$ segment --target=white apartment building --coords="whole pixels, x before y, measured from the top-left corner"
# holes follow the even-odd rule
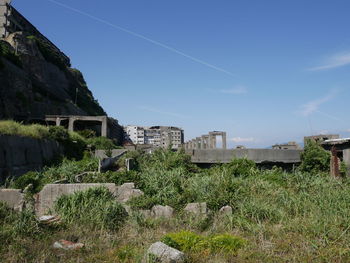
[[[172,149],[176,149],[180,148],[184,141],[184,131],[180,128],[169,126],[160,126],[144,127],[132,125],[129,125],[124,128],[126,137],[127,139],[132,141],[135,144],[144,144],[153,145],[156,147],[168,148],[171,144]]]

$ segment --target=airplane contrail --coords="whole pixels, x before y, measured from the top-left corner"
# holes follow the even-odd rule
[[[109,26],[124,32],[139,38],[166,49],[172,52],[185,57],[193,61],[208,67],[224,73],[233,77],[235,77],[235,74],[229,71],[202,60],[194,57],[183,52],[170,46],[157,41],[143,35],[127,29],[123,27],[114,24],[108,21],[90,14],[62,3],[54,0],[46,0],[48,1],[65,8],[85,16],[90,18],[94,20]]]

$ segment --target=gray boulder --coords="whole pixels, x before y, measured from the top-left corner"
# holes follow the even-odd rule
[[[152,216],[156,218],[170,218],[174,215],[173,214],[174,209],[172,207],[168,206],[157,205],[152,207],[151,212]]]
[[[161,242],[157,242],[153,244],[152,244],[148,250],[146,255],[146,259],[145,262],[149,263],[153,262],[168,263],[181,263],[185,262],[185,254],[182,252],[173,248],[172,248]]]

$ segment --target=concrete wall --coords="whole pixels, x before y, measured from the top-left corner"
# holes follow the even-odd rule
[[[58,143],[54,141],[50,140],[41,140],[25,137],[2,135],[0,135],[0,181],[4,181],[7,177],[12,176],[16,177],[24,174],[29,171],[41,169],[46,163],[54,158],[58,155],[62,153],[62,149]]]
[[[348,176],[350,176],[350,149],[347,149],[343,150],[343,160],[347,166],[348,170]]]
[[[257,163],[287,163],[291,164],[300,162],[300,154],[303,150],[286,150],[264,149],[232,149],[228,150],[218,149],[206,149],[204,150],[186,150],[187,153],[191,155],[191,159],[193,163],[228,163],[234,158],[246,158],[253,161]]]
[[[104,184],[48,184],[44,186],[44,187],[36,197],[36,212],[38,216],[45,215],[49,210],[54,208],[54,203],[57,199],[63,195],[71,194],[75,192],[80,191],[86,190],[90,188],[102,186],[107,187],[113,194],[117,194],[117,188],[115,184],[109,183]]]
[[[22,210],[24,203],[24,194],[18,189],[0,189],[0,202],[3,202],[7,204],[10,208],[20,211]]]

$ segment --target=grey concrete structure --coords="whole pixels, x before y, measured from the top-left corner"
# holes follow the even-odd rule
[[[18,189],[0,189],[0,202],[2,202],[6,203],[9,207],[18,211],[21,211],[23,207],[24,203],[24,194]]]
[[[73,131],[75,130],[75,126],[74,125],[76,121],[93,122],[97,122],[101,123],[101,136],[107,137],[107,116],[73,116],[53,115],[48,115],[45,117],[45,121],[51,122],[55,122],[56,126],[61,126],[61,122],[63,121],[67,121],[68,119],[68,129],[69,131]]]
[[[186,258],[184,253],[178,250],[168,246],[165,244],[161,242],[155,242],[157,243],[152,244],[148,250],[145,256],[145,259],[141,262],[150,263],[156,262],[163,263],[182,263],[186,262]]]
[[[348,170],[348,176],[350,176],[350,138],[345,138],[341,139],[332,139],[326,140],[320,144],[327,150],[332,151],[332,157],[333,162],[338,160],[339,158],[339,161],[343,161],[346,165]],[[333,170],[334,170],[334,163],[331,163],[331,166]],[[334,175],[338,174],[337,173],[336,171],[333,171]]]
[[[229,163],[232,159],[237,158],[246,158],[253,161],[257,163],[277,163],[296,164],[300,163],[300,155],[303,150],[285,150],[263,149],[229,149],[225,150],[221,149],[214,149],[198,150],[188,150],[185,152],[191,155],[191,159],[193,163],[204,164],[225,163]]]
[[[28,171],[39,170],[47,163],[55,158],[63,152],[63,148],[55,141],[51,140],[40,140],[27,137],[0,135],[0,181],[4,181],[7,177],[16,177],[22,175]]]
[[[308,140],[315,141],[313,142],[321,143],[327,140],[339,139],[340,137],[340,135],[338,134],[320,134],[322,135],[305,136],[304,139],[304,145],[306,145]]]
[[[272,146],[272,149],[276,149],[293,150],[301,150],[302,148],[295,142],[289,142],[286,144],[276,144]]]
[[[222,145],[222,149],[227,149],[226,132],[216,131],[212,131],[214,132],[209,132],[209,135],[202,135],[201,137],[197,137],[185,143],[184,148],[187,150],[198,149],[196,150],[203,149],[201,150],[208,149],[216,149],[217,140],[217,136],[221,136]]]
[[[109,183],[105,184],[48,184],[44,186],[44,187],[36,197],[36,205],[35,203],[36,214],[39,216],[45,215],[50,210],[54,208],[54,203],[57,199],[63,195],[71,194],[75,192],[80,191],[86,190],[90,188],[102,186],[108,188],[115,196],[117,193],[117,186],[114,184]]]

